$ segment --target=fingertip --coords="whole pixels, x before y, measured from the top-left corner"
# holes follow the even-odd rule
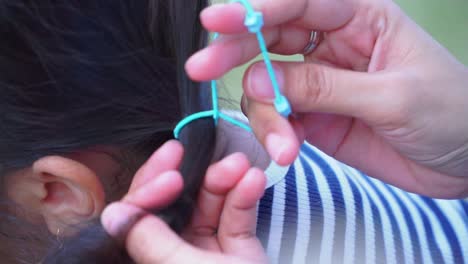
[[[300,146],[298,142],[297,137],[293,136],[285,136],[272,132],[266,136],[265,141],[265,146],[267,151],[271,157],[277,164],[281,166],[285,166],[291,164],[296,158],[299,152],[299,148]]]
[[[263,171],[257,168],[250,168],[239,182],[233,191],[230,200],[235,208],[242,210],[247,210],[251,209],[256,206],[257,201],[262,197],[264,192],[267,180],[265,175]]]
[[[223,166],[228,167],[234,170],[240,168],[238,167],[245,168],[249,168],[250,166],[250,162],[245,154],[241,152],[236,152],[229,155],[220,162]]]
[[[174,170],[172,171],[168,171],[163,173],[157,177],[147,182],[141,186],[135,189],[124,197],[122,201],[147,209],[151,209],[164,207],[178,197],[182,190],[184,185],[182,176],[179,171]]]
[[[188,75],[192,80],[202,82],[200,81],[205,81],[214,80],[220,78],[229,68],[230,58],[224,56],[223,49],[220,45],[212,45],[203,49],[202,49],[195,53],[186,61],[185,65],[185,69]]]
[[[158,176],[158,175],[166,170],[172,170],[177,169],[180,165],[184,153],[184,149],[182,145],[179,141],[175,140],[169,140],[159,147],[150,157],[140,168],[135,174],[130,187],[128,192],[130,192],[138,188],[142,185]]]
[[[203,70],[207,61],[206,58],[206,53],[204,49],[201,50],[195,53],[190,57],[188,59],[185,64],[185,70],[187,74],[192,80],[197,81],[203,81],[207,80],[205,74],[206,70]]]
[[[172,139],[167,141],[162,145],[165,146],[168,148],[171,148],[179,152],[183,152],[184,150],[183,146],[178,140]]]
[[[247,110],[251,127],[256,136],[264,147],[273,161],[282,166],[286,166],[292,163],[297,158],[301,144],[299,141],[300,138],[296,135],[295,130],[289,120],[279,115],[275,108],[271,105],[270,105],[253,101],[249,101]]]
[[[166,157],[163,159],[168,159],[176,161],[176,167],[173,168],[177,168],[179,166],[185,151],[183,146],[181,142],[177,140],[173,139],[172,139],[165,142],[162,147],[159,151],[158,156],[161,157]],[[161,159],[163,158],[158,158]]]
[[[241,178],[251,166],[249,161],[244,153],[237,152],[229,155],[220,161],[210,166],[207,173],[205,180],[205,188],[210,192],[218,195],[227,193],[231,189],[238,183]]]
[[[260,190],[262,190],[262,195],[267,183],[267,178],[265,172],[259,168],[253,167],[248,170],[246,178],[248,179],[246,181],[252,182],[254,184],[249,184],[249,186],[253,186],[259,189]]]
[[[204,9],[200,14],[200,19],[203,26],[208,30],[214,32],[219,32],[225,34],[230,34],[241,33],[246,31],[244,24],[245,10],[241,4],[237,3],[227,3],[225,4],[214,4]]]
[[[101,223],[108,234],[114,237],[116,235],[115,228],[113,228],[112,223],[118,209],[117,203],[111,203],[102,211],[100,219]]]
[[[154,165],[159,165],[157,164],[151,164],[154,163],[159,163],[163,160],[167,160],[176,161],[174,165],[178,165],[178,161],[182,158],[184,151],[184,149],[182,145],[179,141],[175,140],[168,140],[155,151],[152,155],[147,162],[147,164]]]
[[[116,202],[107,206],[103,211],[101,215],[101,223],[108,234],[113,237],[119,240],[124,240],[128,232],[131,228],[145,213],[142,209],[131,205],[120,202]]]

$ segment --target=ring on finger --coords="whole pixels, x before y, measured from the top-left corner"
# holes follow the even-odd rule
[[[311,34],[310,39],[306,46],[304,48],[302,53],[303,55],[307,55],[313,52],[318,46],[319,45],[323,38],[323,32],[319,31],[312,31]]]

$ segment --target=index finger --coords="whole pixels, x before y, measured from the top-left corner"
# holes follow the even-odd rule
[[[353,5],[347,0],[326,0],[328,1],[314,0],[251,0],[250,2],[255,10],[262,12],[264,16],[264,22],[266,27],[272,27],[287,23],[292,23],[295,25],[313,30],[330,31],[341,27],[347,23],[354,15]],[[240,3],[230,3],[228,4],[215,4],[203,10],[200,15],[201,21],[205,28],[210,31],[226,34],[236,34],[248,31],[243,24],[246,13],[245,9]]]
[[[184,149],[180,142],[173,140],[169,140],[156,150],[151,156],[138,170],[135,174],[128,192],[130,193],[145,183],[156,177],[162,173],[171,170],[177,170],[180,165],[182,161]]]

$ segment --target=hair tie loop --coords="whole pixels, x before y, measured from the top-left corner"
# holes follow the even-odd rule
[[[181,120],[176,126],[174,130],[174,136],[177,140],[178,139],[181,131],[186,125],[194,121],[195,120],[208,117],[213,116],[213,110],[208,110],[210,111],[205,111],[196,113],[188,116]]]
[[[234,0],[230,2],[240,2],[246,9],[247,13],[244,22],[244,24],[250,33],[256,34],[259,45],[268,74],[272,84],[275,95],[274,105],[277,112],[286,118],[290,115],[292,111],[289,102],[286,97],[282,95],[278,84],[272,64],[269,58],[268,52],[264,38],[261,32],[264,25],[263,13],[255,11],[247,0]],[[178,140],[181,131],[185,126],[197,119],[211,117],[214,119],[215,125],[217,125],[219,118],[251,132],[252,130],[249,126],[231,117],[220,112],[219,109],[217,87],[217,80],[212,80],[211,82],[213,110],[195,113],[184,118],[177,124],[174,130],[174,137]],[[213,40],[217,39],[220,33],[214,33]]]

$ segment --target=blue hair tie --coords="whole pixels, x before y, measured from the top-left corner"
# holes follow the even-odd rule
[[[282,95],[275,75],[273,67],[269,58],[268,52],[264,38],[261,30],[264,24],[263,15],[261,12],[255,11],[247,0],[234,0],[230,2],[239,2],[246,8],[247,12],[244,22],[244,24],[252,34],[256,34],[259,45],[267,71],[273,87],[275,96],[274,103],[276,111],[284,117],[288,117],[291,113],[291,107],[286,97]],[[177,140],[181,131],[186,125],[195,120],[203,118],[212,117],[214,121],[217,126],[219,118],[231,123],[250,132],[253,130],[249,126],[219,111],[217,88],[217,84],[216,80],[211,80],[212,100],[213,109],[208,111],[199,112],[188,116],[181,120],[176,126],[174,130],[174,136]],[[218,38],[219,34],[215,32],[214,39]]]

